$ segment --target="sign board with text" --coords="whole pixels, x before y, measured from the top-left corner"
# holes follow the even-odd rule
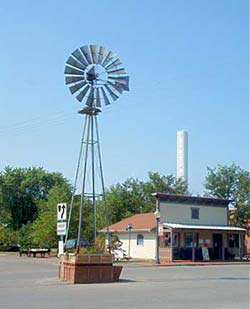
[[[65,222],[57,222],[57,235],[60,236],[66,235],[67,225],[67,223]]]

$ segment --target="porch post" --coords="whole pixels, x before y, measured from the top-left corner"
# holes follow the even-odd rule
[[[160,264],[160,260],[159,245],[159,230],[160,216],[159,205],[159,201],[157,198],[156,211],[154,213],[156,221],[156,263],[159,264]]]
[[[240,260],[242,258],[241,249],[241,244],[242,246],[241,241],[241,232],[239,232],[239,254]]]
[[[194,263],[195,259],[195,245],[194,247],[195,234],[196,233],[192,232],[192,260]]]
[[[160,260],[159,249],[159,218],[156,219],[157,223],[156,236],[156,263],[159,264],[160,264]]]
[[[173,230],[171,227],[170,234],[170,262],[173,262]]]
[[[225,260],[225,248],[224,250],[225,246],[225,242],[226,236],[225,238],[225,234],[223,231],[222,236],[222,260]]]

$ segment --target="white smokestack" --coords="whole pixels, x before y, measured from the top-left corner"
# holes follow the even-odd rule
[[[177,131],[177,164],[176,177],[185,180],[187,183],[188,181],[188,135],[187,131],[183,130],[179,130],[181,131]]]

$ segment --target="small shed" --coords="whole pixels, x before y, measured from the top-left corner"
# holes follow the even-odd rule
[[[153,213],[144,213],[140,214],[136,214],[128,218],[126,218],[114,224],[109,226],[109,232],[118,236],[122,244],[122,248],[124,251],[127,257],[142,259],[155,259],[156,255],[156,221],[155,217]],[[107,230],[101,230],[104,232]]]

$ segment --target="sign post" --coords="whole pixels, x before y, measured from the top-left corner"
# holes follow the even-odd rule
[[[61,203],[57,205],[57,235],[60,236],[60,239],[58,243],[58,254],[59,256],[63,254],[64,252],[64,236],[66,235],[67,225],[67,204],[65,203]]]

